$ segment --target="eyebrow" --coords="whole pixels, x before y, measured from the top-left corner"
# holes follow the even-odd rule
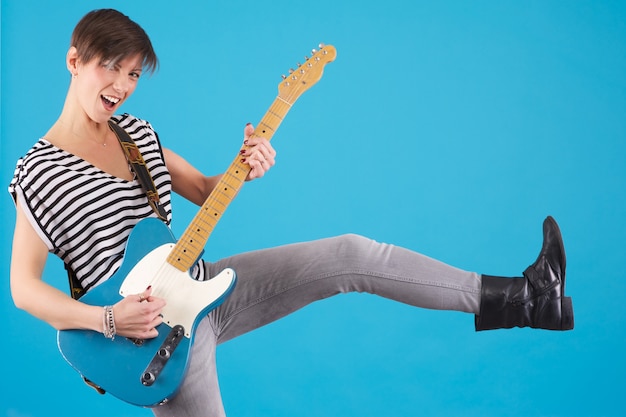
[[[128,71],[135,72],[143,72],[143,67],[136,67],[131,69]],[[119,62],[115,64],[115,68],[121,69],[121,66]]]

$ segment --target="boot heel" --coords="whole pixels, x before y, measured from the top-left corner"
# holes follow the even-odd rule
[[[574,325],[574,317],[572,301],[571,297],[563,297],[561,303],[561,330],[569,330],[573,329]]]

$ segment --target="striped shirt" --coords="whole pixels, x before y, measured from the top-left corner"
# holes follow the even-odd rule
[[[126,242],[131,230],[139,220],[149,217],[156,217],[140,184],[136,179],[129,181],[109,175],[83,159],[56,147],[42,137],[17,163],[15,174],[8,188],[15,202],[21,206],[34,229],[51,252],[58,256],[73,270],[84,289],[88,290],[112,275],[121,265]],[[112,118],[132,137],[140,151],[152,176],[163,206],[167,214],[167,223],[171,223],[171,177],[166,167],[158,136],[149,123],[127,114]],[[197,279],[203,279],[204,269],[196,265],[191,274]]]

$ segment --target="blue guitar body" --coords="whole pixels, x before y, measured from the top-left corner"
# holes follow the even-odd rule
[[[84,295],[80,300],[85,303],[99,306],[114,305],[128,295],[143,293],[148,285],[152,285],[152,295],[166,299],[167,304],[163,311],[163,323],[157,327],[160,336],[153,339],[133,340],[118,336],[112,340],[104,337],[102,333],[85,330],[63,330],[58,332],[58,347],[66,361],[85,378],[109,393],[131,404],[147,407],[155,406],[167,401],[176,393],[186,373],[195,331],[201,319],[213,309],[220,305],[234,288],[236,277],[233,269],[226,269],[215,277],[203,282],[193,280],[187,271],[182,272],[167,263],[166,259],[176,242],[169,228],[160,219],[148,218],[139,222],[129,236],[123,261],[119,269],[113,276]]]

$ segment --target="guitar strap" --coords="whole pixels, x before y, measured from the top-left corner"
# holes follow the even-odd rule
[[[162,221],[167,222],[167,214],[160,201],[159,196],[150,173],[140,152],[133,140],[127,132],[113,121],[109,120],[108,124],[118,139],[128,162],[139,181],[151,207],[155,213]],[[67,270],[71,296],[75,299],[79,299],[85,292],[76,275],[72,269],[65,263],[65,269]]]
[[[167,222],[167,215],[163,207],[160,202],[159,196],[149,171],[138,148],[128,133],[113,121],[109,120],[109,125],[117,137],[128,161],[139,181],[148,199],[150,205],[158,217],[165,222]]]

